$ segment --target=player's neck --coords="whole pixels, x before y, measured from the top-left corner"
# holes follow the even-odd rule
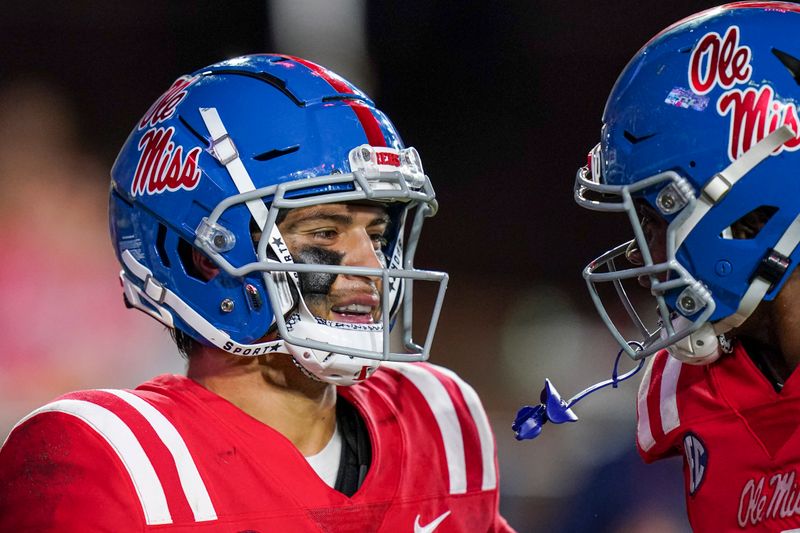
[[[336,390],[334,386],[310,379],[299,370],[287,354],[276,354],[253,358],[236,357],[214,349],[204,349],[190,357],[187,376],[235,405],[254,418],[271,427],[286,437],[305,455],[311,455],[320,451],[329,442],[335,427]]]
[[[750,346],[755,346],[762,352],[761,356],[769,359],[772,366],[778,370],[779,377],[785,381],[797,367],[800,362],[800,304],[800,271],[795,271],[773,301],[761,303],[751,317],[740,327],[734,330],[733,334],[744,339],[751,339]]]
[[[771,309],[772,320],[778,347],[791,373],[795,370],[800,362],[800,303],[800,273],[796,270],[791,276],[775,299]]]

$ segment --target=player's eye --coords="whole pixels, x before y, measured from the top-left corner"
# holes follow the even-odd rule
[[[329,241],[334,239],[338,234],[336,230],[330,229],[321,229],[310,232],[314,239],[320,240],[324,240]]]
[[[371,234],[371,239],[373,243],[373,247],[377,250],[380,250],[388,244],[388,241],[385,236],[381,233]]]

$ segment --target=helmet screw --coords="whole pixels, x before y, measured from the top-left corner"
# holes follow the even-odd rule
[[[659,202],[659,206],[662,210],[666,211],[670,211],[676,204],[674,196],[670,194],[664,194],[658,198]]]
[[[227,240],[224,235],[220,234],[218,234],[213,237],[213,242],[215,246],[219,249],[220,249],[224,248],[227,243]]]
[[[221,302],[220,307],[222,311],[222,312],[229,313],[233,311],[234,307],[234,302],[230,299],[226,298]]]
[[[688,314],[692,314],[696,307],[696,302],[691,296],[687,295],[680,298],[680,308]]]
[[[676,184],[670,184],[660,191],[655,202],[657,207],[661,213],[667,215],[672,214],[680,210],[686,205],[687,201]]]
[[[364,148],[361,152],[362,154],[362,158],[365,160],[363,161],[368,161],[371,159],[370,156],[370,152],[368,149]]]

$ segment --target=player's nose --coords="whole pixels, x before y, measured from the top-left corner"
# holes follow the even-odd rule
[[[379,252],[375,250],[373,239],[365,229],[360,229],[352,232],[346,243],[346,251],[343,264],[347,266],[354,266],[372,268],[382,268],[383,265],[379,257]]]

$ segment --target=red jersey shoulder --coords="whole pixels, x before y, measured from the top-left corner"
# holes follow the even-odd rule
[[[712,364],[701,366],[685,364],[672,357],[664,350],[651,358],[640,385],[637,402],[637,444],[643,457],[648,462],[675,453],[676,449],[683,449],[681,440],[686,432],[738,420],[742,415],[755,410],[777,409],[777,394],[752,361],[741,343],[734,342],[731,353],[725,354]],[[781,405],[796,410],[800,403],[800,395],[790,385],[781,392]]]
[[[665,353],[659,353],[651,360],[641,384],[638,408],[638,446],[645,460],[652,461],[671,454],[683,453],[687,510],[694,531],[730,531],[742,529],[765,531],[795,530],[800,524],[800,512],[797,479],[800,462],[800,437],[793,422],[800,416],[800,381],[791,376],[779,393],[763,375],[740,343],[734,343],[731,352],[710,365],[700,367],[683,364]]]
[[[498,484],[494,436],[487,416],[476,391],[454,372],[441,366],[425,363],[384,363],[368,381],[341,392],[358,402],[364,416],[371,419],[369,403],[379,400],[387,404],[403,429],[404,445],[409,449],[419,449],[419,442],[428,442],[432,449],[440,450],[442,462],[446,464],[450,493],[459,494],[474,490],[495,490]],[[406,454],[413,460],[418,454]]]
[[[80,514],[92,511],[83,508],[88,500],[100,506],[106,498],[111,504],[103,509],[119,509],[119,517],[101,513],[105,524],[123,519],[146,525],[170,524],[179,521],[215,520],[216,515],[193,460],[175,426],[158,410],[142,398],[139,391],[119,390],[88,390],[69,393],[34,411],[17,424],[0,453],[5,473],[11,472],[20,467],[19,450],[27,450],[27,455],[36,458],[37,444],[53,438],[65,443],[58,456],[50,455],[51,471],[71,472],[70,490],[76,497],[67,497],[74,508],[71,514],[78,520],[85,519]],[[19,486],[13,490],[13,497],[18,497],[22,492]],[[86,491],[96,494],[98,499],[85,498]],[[47,501],[63,499],[59,496],[52,496]]]
[[[720,397],[717,380],[713,377],[712,368],[725,360],[725,356],[711,365],[690,365],[677,360],[665,350],[653,356],[649,362],[639,388],[637,403],[637,445],[642,456],[648,462],[677,453],[678,440],[682,437],[683,429],[697,421],[724,415],[728,410],[724,400]]]

